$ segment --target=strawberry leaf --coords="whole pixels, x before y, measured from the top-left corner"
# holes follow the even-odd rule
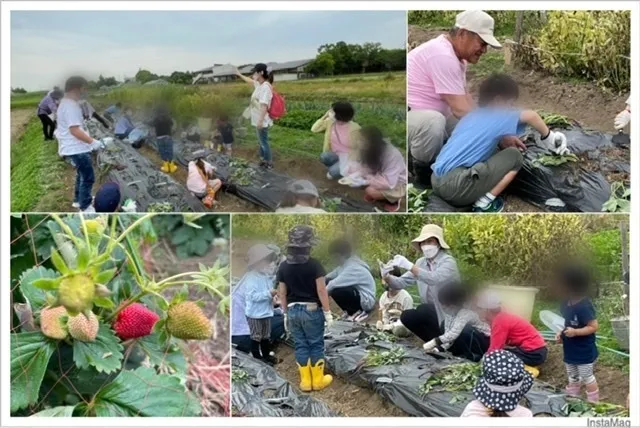
[[[35,286],[34,281],[45,278],[50,279],[54,279],[58,277],[57,273],[51,269],[47,269],[42,266],[34,267],[24,272],[23,273],[20,278],[20,290],[23,296],[29,303],[33,311],[37,312],[43,307],[47,305],[47,301],[46,292],[42,289]]]
[[[101,323],[99,329],[95,342],[83,342],[75,340],[73,344],[73,360],[78,368],[85,369],[92,367],[99,372],[110,373],[114,372],[120,369],[122,365],[123,355],[123,347],[119,340],[111,329],[106,325]]]
[[[37,403],[40,389],[47,366],[52,355],[56,348],[55,342],[48,339],[40,332],[11,333],[10,356],[10,367],[11,381],[10,392],[11,412],[16,411]]]

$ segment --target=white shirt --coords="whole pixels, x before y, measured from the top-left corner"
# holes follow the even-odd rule
[[[269,109],[273,95],[271,85],[266,81],[261,84],[254,80],[254,91],[251,97],[250,106],[251,122],[252,126],[257,126],[261,112],[261,105],[266,105]],[[263,127],[269,127],[274,123],[267,112],[265,115],[263,122]]]
[[[57,127],[55,133],[59,145],[58,154],[61,156],[69,156],[93,151],[91,145],[84,142],[71,135],[70,128],[76,126],[80,127],[83,131],[87,132],[83,125],[84,120],[81,107],[78,102],[65,97],[60,102],[57,112]]]
[[[401,290],[394,296],[390,296],[388,291],[385,291],[381,296],[379,300],[379,307],[382,312],[383,319],[383,323],[387,324],[393,321],[388,311],[393,309],[403,311],[410,309],[413,309],[413,299],[409,293],[405,290]]]
[[[326,213],[326,211],[322,209],[318,208],[305,206],[301,205],[296,205],[293,207],[277,208],[275,212],[282,213]]]

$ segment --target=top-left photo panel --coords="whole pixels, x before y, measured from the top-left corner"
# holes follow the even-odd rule
[[[274,212],[297,213],[332,212],[406,212],[406,11],[12,11],[11,16],[11,212]]]

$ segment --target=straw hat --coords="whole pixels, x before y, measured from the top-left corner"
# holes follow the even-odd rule
[[[420,235],[412,241],[412,245],[420,252],[420,244],[430,238],[436,238],[439,243],[441,248],[446,249],[450,248],[444,239],[443,234],[442,228],[438,226],[433,224],[429,224],[424,226],[421,231]]]

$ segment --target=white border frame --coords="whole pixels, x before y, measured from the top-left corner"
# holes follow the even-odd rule
[[[337,2],[301,1],[293,2],[281,1],[213,2],[197,1],[171,2],[117,1],[107,2],[69,1],[11,2],[3,1],[1,5],[2,14],[0,23],[2,47],[1,55],[2,125],[10,123],[10,66],[11,62],[10,25],[10,12],[14,10],[265,10],[411,10],[419,9],[444,10],[476,9],[499,10],[632,10],[631,46],[632,58],[632,115],[634,124],[640,124],[639,104],[639,62],[640,29],[638,24],[640,5],[637,1],[613,1],[603,2],[583,1],[574,3],[567,1],[529,1],[511,2],[485,1],[481,3],[466,1],[430,2],[400,1],[345,1]],[[2,426],[120,426],[234,426],[238,427],[253,426],[363,426],[372,427],[385,426],[488,426],[526,427],[531,426],[587,426],[588,420],[580,418],[537,418],[533,419],[511,418],[506,419],[432,418],[302,418],[71,418],[12,418],[9,413],[10,375],[10,331],[6,328],[10,323],[10,314],[6,299],[0,297],[1,304],[0,345],[2,382],[1,389]],[[1,220],[2,242],[0,263],[4,293],[8,292],[10,257],[9,227],[10,187],[10,126],[1,126],[1,198],[3,210]],[[640,280],[640,273],[632,268],[630,293],[631,311],[631,346],[630,377],[631,406],[630,426],[640,426],[638,400],[639,328],[638,305],[640,294],[636,288]],[[640,258],[640,236],[637,229],[640,224],[640,196],[632,199],[632,212],[630,216],[631,260]],[[632,177],[640,177],[640,170],[636,152],[640,150],[638,132],[631,135],[632,156],[631,163]],[[631,188],[635,191],[637,178],[632,180]]]

